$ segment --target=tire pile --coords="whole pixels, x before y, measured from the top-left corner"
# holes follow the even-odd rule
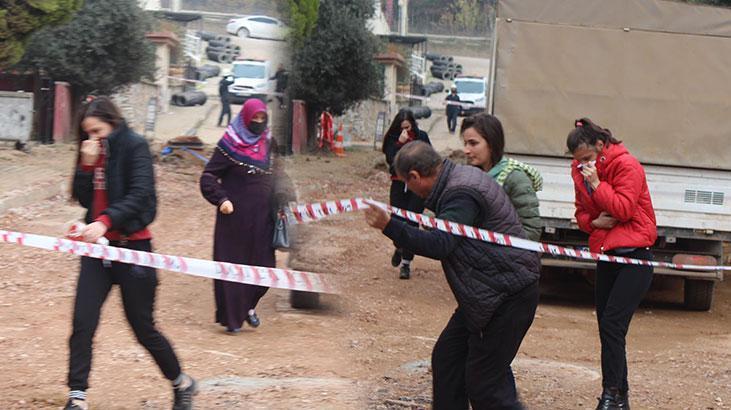
[[[212,61],[227,64],[229,64],[236,60],[241,54],[241,47],[231,43],[231,37],[218,35],[208,32],[198,32],[198,34],[202,40],[206,41],[208,45],[205,50],[208,59]]]
[[[421,96],[429,97],[432,94],[441,93],[444,89],[444,83],[437,81],[432,81],[420,87],[420,92]]]
[[[176,106],[181,106],[186,107],[200,105],[204,105],[207,100],[207,96],[205,92],[199,91],[186,91],[181,93],[177,93],[172,96],[171,103]]]
[[[409,107],[403,107],[406,109],[410,110],[413,114],[415,119],[425,119],[430,118],[432,113],[431,109],[427,106],[411,106]]]
[[[197,91],[195,89],[173,94],[171,98],[171,103],[176,106],[181,106],[186,107],[200,105],[204,105],[207,100],[207,96],[205,92]],[[192,67],[188,68],[187,78],[202,81],[219,76],[221,70],[219,66],[211,64],[206,64],[199,67]]]
[[[452,80],[463,72],[463,65],[454,63],[454,58],[451,56],[447,56],[436,53],[426,53],[426,59],[432,62],[430,70],[433,77],[445,80]]]
[[[201,81],[205,81],[206,79],[216,77],[220,75],[220,67],[216,65],[210,64],[206,64],[202,66],[197,68],[196,69],[196,80]]]

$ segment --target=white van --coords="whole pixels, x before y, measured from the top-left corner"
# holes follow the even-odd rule
[[[231,75],[233,78],[233,84],[229,86],[230,100],[231,103],[240,104],[251,98],[258,98],[267,101],[268,94],[273,92],[273,83],[270,79],[272,75],[269,61],[264,60],[246,59],[233,61]]]
[[[485,77],[471,76],[459,76],[454,80],[454,84],[457,88],[457,93],[462,103],[471,104],[467,106],[463,106],[460,115],[465,116],[486,111],[487,80]]]

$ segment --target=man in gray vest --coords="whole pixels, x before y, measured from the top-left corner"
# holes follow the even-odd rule
[[[467,409],[470,404],[474,410],[495,409],[521,409],[510,364],[533,320],[538,301],[539,257],[536,253],[457,236],[437,230],[425,231],[390,216],[382,209],[372,206],[366,212],[366,220],[371,226],[380,230],[398,246],[412,250],[416,254],[441,261],[445,274],[458,306],[436,343],[432,354],[433,388],[433,409],[438,410]],[[443,160],[430,145],[419,142],[414,142],[403,147],[395,157],[394,164],[397,174],[414,193],[425,199],[426,208],[434,211],[438,218],[523,238],[527,237],[515,211],[504,191],[488,174],[476,167],[457,165],[448,160]]]

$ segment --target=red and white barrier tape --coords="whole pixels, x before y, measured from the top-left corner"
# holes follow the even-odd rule
[[[101,259],[184,273],[195,276],[284,289],[324,293],[337,293],[336,288],[325,275],[316,273],[236,264],[133,250],[100,244],[94,244],[67,239],[12,231],[0,230],[0,242]],[[375,205],[393,214],[424,226],[452,234],[504,246],[577,259],[659,267],[681,270],[712,271],[731,271],[731,266],[715,266],[680,264],[643,260],[603,254],[532,241],[410,212],[375,201],[361,198],[349,199],[291,206],[287,215],[290,223],[304,223],[320,220],[330,216],[358,211]]]
[[[47,236],[0,230],[0,242],[42,249],[80,256],[86,256],[111,261],[133,264],[182,273],[195,276],[284,289],[324,293],[338,293],[335,287],[323,274],[282,269],[252,266],[205,260],[193,258],[160,254],[134,250],[99,244],[95,244]]]
[[[425,215],[403,210],[380,202],[358,198],[292,206],[290,210],[296,222],[301,223],[318,220],[334,215],[366,209],[370,203],[400,217],[422,225],[431,228],[452,234],[495,244],[541,253],[549,253],[556,256],[562,256],[577,259],[659,267],[681,270],[714,271],[731,271],[731,266],[717,266],[677,264],[636,259],[597,253],[538,242],[511,236],[431,217]]]

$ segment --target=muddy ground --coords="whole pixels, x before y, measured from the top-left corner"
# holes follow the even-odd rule
[[[437,262],[417,257],[411,281],[402,281],[389,263],[392,246],[381,234],[367,227],[360,214],[351,214],[308,225],[301,231],[306,243],[292,264],[332,275],[343,289],[339,296],[323,295],[321,309],[300,312],[289,307],[287,290],[271,290],[258,307],[263,326],[231,337],[213,323],[213,294],[210,280],[161,271],[156,313],[159,326],[172,341],[187,371],[201,382],[196,409],[310,409],[429,408],[431,389],[428,359],[434,342],[456,305]],[[628,343],[632,403],[636,408],[681,409],[719,409],[731,407],[731,283],[720,282],[711,312],[688,312],[681,307],[682,287],[675,281],[659,280],[632,321]],[[3,408],[59,409],[64,403],[68,336],[78,262],[77,258],[10,245],[0,245],[0,390],[5,392]],[[529,409],[594,408],[600,388],[599,345],[590,285],[580,276],[565,273],[542,277],[542,300],[534,323],[513,365],[521,396]],[[169,409],[171,389],[144,350],[136,342],[124,319],[119,296],[115,289],[105,305],[97,334],[89,400],[96,409]],[[202,166],[187,159],[158,164],[159,217],[152,228],[158,252],[205,258],[211,256],[214,209],[200,197],[197,182]],[[383,170],[373,168],[379,154],[364,150],[350,153],[346,159],[306,156],[287,160],[289,171],[299,187],[300,202],[367,195],[385,201],[389,182]],[[80,208],[59,197],[8,213],[0,219],[2,228],[60,236],[64,223],[80,216]]]

